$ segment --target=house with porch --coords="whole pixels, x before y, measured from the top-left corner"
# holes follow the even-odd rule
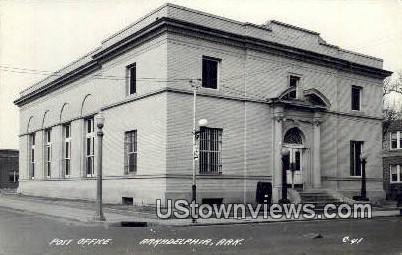
[[[200,128],[200,137],[196,142],[199,149],[199,156],[196,161],[197,197],[198,201],[256,202],[257,186],[265,183],[273,202],[280,200],[284,170],[288,177],[286,182],[297,192],[330,192],[349,197],[359,194],[361,183],[361,155],[363,151],[368,155],[366,169],[368,198],[373,199],[384,199],[382,167],[382,80],[392,73],[383,69],[383,61],[377,58],[345,50],[326,42],[317,32],[272,20],[260,25],[240,22],[180,6],[165,4],[102,42],[99,47],[45,79],[23,90],[15,101],[20,113],[20,179],[19,192],[28,195],[94,200],[96,196],[97,145],[95,115],[102,111],[105,117],[103,145],[103,199],[108,203],[131,201],[136,204],[155,204],[156,199],[191,199],[193,148],[193,120],[208,119],[208,126]],[[199,87],[193,117],[193,87]],[[286,156],[281,153],[285,147],[290,152]]]

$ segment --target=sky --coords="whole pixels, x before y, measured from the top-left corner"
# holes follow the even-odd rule
[[[18,109],[13,103],[21,90],[44,78],[45,71],[55,71],[100,45],[102,40],[167,2],[163,0],[44,0],[36,1],[0,0],[0,148],[18,149],[19,122]],[[402,0],[351,0],[347,1],[327,0],[263,0],[170,0],[169,2],[240,21],[262,24],[269,20],[277,20],[321,33],[321,37],[329,43],[334,44],[348,50],[355,51],[384,59],[384,68],[394,72],[402,69]],[[390,103],[400,103],[401,99],[396,97]]]

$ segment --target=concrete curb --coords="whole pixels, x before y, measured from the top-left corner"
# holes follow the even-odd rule
[[[171,223],[169,224],[166,220],[166,223],[160,223],[164,221],[156,221],[146,222],[147,227],[158,226],[181,227],[196,226],[229,225],[233,225],[256,224],[278,223],[299,222],[327,221],[336,220],[355,220],[352,218],[325,218],[321,219],[282,219],[274,220],[270,219],[262,220],[240,220],[236,221],[232,219],[230,222],[216,222],[194,223],[190,223],[191,219],[188,219],[189,223],[185,223],[179,224]],[[368,220],[375,218],[398,217],[402,216],[399,211],[394,210],[392,215],[379,215],[373,216],[369,219],[368,218],[364,219],[355,219],[356,220]],[[108,222],[109,225],[115,227],[119,226],[121,222]],[[134,223],[141,223],[138,221],[131,221]]]
[[[91,218],[89,212],[92,210],[79,208],[71,208],[76,211],[68,216],[64,215],[62,216],[44,212],[33,208],[22,208],[21,204],[25,201],[16,198],[15,201],[20,201],[19,205],[12,206],[12,203],[4,203],[0,204],[0,208],[5,208],[21,212],[23,212],[46,217],[60,219],[77,223],[92,225],[101,225],[113,227],[141,227],[164,226],[176,227],[195,226],[224,225],[256,224],[296,222],[307,222],[325,220],[325,221],[332,220],[346,220],[354,218],[343,219],[338,217],[333,219],[321,218],[307,219],[303,218],[297,219],[274,219],[270,218],[266,219],[262,218],[253,219],[249,218],[239,220],[231,218],[232,219],[215,220],[204,222],[203,221],[196,223],[191,223],[191,219],[184,220],[182,219],[170,219],[164,220],[120,214],[118,211],[105,213],[106,219],[108,219],[108,214],[113,219],[104,221],[96,221]],[[385,217],[394,217],[401,216],[402,212],[397,208],[391,210],[388,208],[384,210],[372,210],[372,218]],[[59,209],[67,206],[58,204],[60,205],[55,205]],[[47,204],[48,207],[52,207],[52,205]],[[81,217],[80,213],[86,215]],[[27,203],[31,203],[35,201],[30,201]],[[53,209],[48,211],[53,212]]]

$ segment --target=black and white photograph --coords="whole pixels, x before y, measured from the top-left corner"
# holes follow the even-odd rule
[[[402,255],[402,0],[112,0],[0,0],[0,255],[89,254],[103,255],[182,254],[395,254]]]

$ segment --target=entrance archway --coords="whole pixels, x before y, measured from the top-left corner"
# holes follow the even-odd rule
[[[286,183],[294,188],[303,188],[303,149],[306,147],[303,145],[304,141],[304,136],[302,131],[299,128],[295,127],[288,130],[285,134],[283,140],[283,147],[289,149],[289,154],[283,156],[282,160],[283,164],[282,171],[286,171]]]

